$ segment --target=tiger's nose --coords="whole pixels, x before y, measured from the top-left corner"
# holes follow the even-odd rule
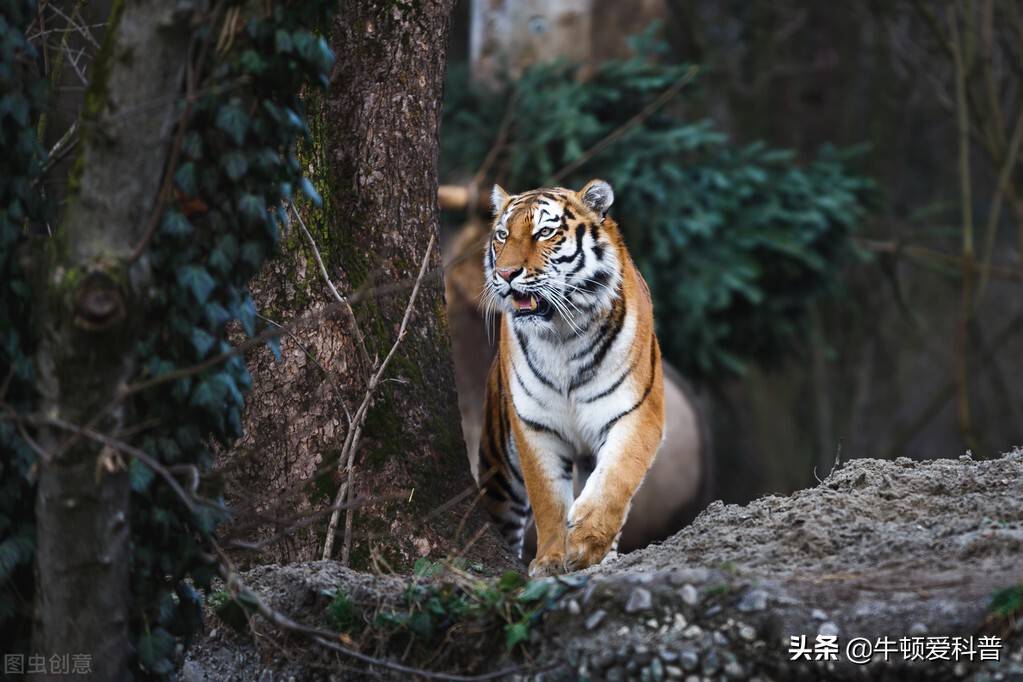
[[[497,268],[497,274],[503,279],[507,282],[510,282],[523,271],[523,268],[519,268],[515,269],[511,268]]]

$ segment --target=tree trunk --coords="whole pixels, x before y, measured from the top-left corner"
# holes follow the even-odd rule
[[[362,0],[345,0],[328,34],[337,60],[327,95],[308,93],[312,142],[298,154],[323,198],[323,208],[302,212],[332,282],[343,294],[404,282],[397,290],[353,305],[367,352],[346,314],[333,316],[281,338],[281,361],[259,348],[245,358],[253,376],[253,389],[247,402],[242,440],[217,460],[236,521],[220,532],[223,539],[261,547],[258,557],[238,552],[236,560],[283,563],[321,558],[329,520],[322,512],[333,503],[347,475],[339,458],[348,430],[348,418],[362,402],[374,358],[384,359],[393,343],[429,239],[437,233],[437,140],[451,0],[416,2],[410,9]],[[439,244],[434,246],[408,331],[377,390],[355,458],[355,504],[350,562],[356,568],[372,567],[374,550],[395,571],[408,567],[420,556],[442,557],[457,553],[487,522],[483,514],[469,508],[476,492],[462,442],[441,284]],[[300,229],[286,235],[283,257],[268,263],[251,289],[263,317],[281,325],[304,315],[314,315],[335,302]],[[499,540],[486,532],[470,551],[470,556],[507,557]],[[330,556],[343,557],[346,520],[343,511]],[[460,502],[427,519],[429,513],[461,494]]]
[[[437,184],[438,134],[451,0],[422,0],[407,8],[364,0],[344,0],[330,38],[338,58],[329,95],[321,108],[320,142],[326,150],[328,184],[332,209],[325,229],[338,246],[334,265],[342,269],[345,289],[414,279],[428,244],[437,232]],[[352,564],[365,566],[376,548],[395,569],[420,556],[455,554],[484,522],[478,511],[469,509],[476,492],[464,454],[444,309],[439,247],[430,256],[430,271],[420,293],[411,326],[387,375],[403,380],[385,384],[378,393],[357,458],[355,482],[357,498],[372,501],[355,516]],[[408,298],[406,289],[399,294],[370,300],[355,309],[371,357],[384,357],[395,338]],[[364,385],[366,368],[350,363],[346,384]],[[460,503],[424,523],[425,516],[458,495],[465,495]],[[471,520],[457,537],[461,520],[472,510]]]
[[[126,406],[110,409],[119,388],[135,371],[132,346],[142,310],[141,302],[147,277],[145,259],[132,262],[131,255],[143,236],[163,172],[165,151],[176,116],[176,101],[186,60],[189,32],[178,22],[187,17],[180,2],[175,9],[158,0],[115,2],[104,44],[97,57],[81,123],[82,143],[62,228],[35,265],[41,340],[37,357],[42,415],[108,433],[127,421]],[[33,651],[48,658],[55,654],[88,654],[94,679],[130,679],[129,600],[130,543],[128,521],[129,487],[125,461],[88,439],[68,440],[68,431],[43,427],[38,442],[49,458],[41,463],[36,504],[38,536],[37,569],[37,619],[33,635]]]

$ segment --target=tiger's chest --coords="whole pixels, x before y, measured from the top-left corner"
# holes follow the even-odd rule
[[[508,357],[510,364],[509,381],[510,393],[515,411],[521,419],[553,426],[579,456],[595,453],[600,447],[606,434],[604,426],[635,401],[637,383],[631,379],[633,347],[636,342],[636,321],[633,315],[626,314],[620,325],[610,329],[597,324],[586,333],[564,337],[533,335],[519,329],[512,335]]]

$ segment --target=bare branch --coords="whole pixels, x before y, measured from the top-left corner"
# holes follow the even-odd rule
[[[356,412],[342,448],[338,468],[345,467],[347,478],[340,488],[335,499],[335,506],[340,506],[346,495],[350,496],[353,484],[354,472],[353,468],[354,454],[358,446],[366,416],[374,393],[380,382],[383,375],[407,332],[407,328],[421,284],[425,276],[435,240],[435,234],[431,236],[399,328],[398,335],[385,358],[376,368],[369,380],[363,400]],[[322,555],[324,559],[329,559],[332,553],[334,540],[341,512],[336,511],[331,517]],[[346,514],[346,531],[342,557],[342,562],[346,564],[350,552],[352,513],[350,507]]]
[[[363,360],[367,368],[372,365],[365,343],[364,337],[348,298],[341,295],[333,283],[328,273],[320,252],[312,235],[306,226],[301,214],[292,202],[290,206],[292,211],[298,220],[300,228],[305,236],[320,270],[321,274],[331,293],[337,302],[342,304],[347,313],[361,351]]]

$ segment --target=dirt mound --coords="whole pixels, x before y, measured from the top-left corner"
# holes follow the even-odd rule
[[[691,525],[665,543],[615,559],[565,581],[548,580],[552,598],[527,635],[524,652],[509,658],[503,646],[484,653],[490,672],[517,661],[546,679],[605,679],[609,680],[714,679],[1023,679],[1023,627],[1018,619],[1023,586],[1023,450],[996,460],[852,460],[819,485],[787,497],[765,497],[745,506],[713,504]],[[211,622],[216,630],[191,651],[182,671],[185,680],[272,679],[342,679],[366,669],[364,664],[323,652],[313,643],[262,636],[247,639]],[[322,622],[329,595],[340,586],[357,601],[399,605],[405,592],[405,579],[357,574],[325,561],[308,564],[254,569],[245,578],[271,605],[299,619]],[[870,644],[866,665],[851,662],[848,647],[856,637]],[[479,660],[478,642],[449,638],[436,646],[461,647]],[[373,654],[402,661],[403,651],[379,640]],[[807,648],[810,660],[791,660],[793,639]],[[998,660],[980,660],[992,656],[994,641],[981,637],[999,637]],[[402,678],[399,672],[376,667],[375,674]],[[836,658],[829,661],[828,642],[834,642]],[[864,659],[861,644],[854,654]]]

